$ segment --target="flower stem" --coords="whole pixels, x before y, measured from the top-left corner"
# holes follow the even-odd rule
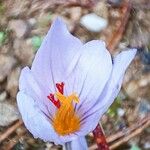
[[[63,150],[71,150],[72,149],[71,144],[71,142],[66,142],[64,146],[63,145]]]
[[[109,150],[109,147],[104,134],[103,131],[103,129],[99,123],[93,131],[93,134],[97,144],[98,148],[98,150]]]

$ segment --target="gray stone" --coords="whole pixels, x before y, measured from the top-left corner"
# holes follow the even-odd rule
[[[19,114],[18,111],[15,106],[8,103],[0,103],[0,126],[7,126],[11,124],[11,123],[19,118]]]
[[[2,91],[4,92],[0,93],[0,102],[4,101],[6,99],[7,95],[6,91]]]
[[[103,1],[99,1],[94,7],[94,12],[99,16],[103,18],[108,19],[108,15],[109,17],[108,12],[107,2],[102,0]]]
[[[0,82],[2,82],[9,74],[16,63],[16,59],[13,57],[5,55],[0,54]]]
[[[34,55],[34,51],[33,51],[31,43],[30,44],[28,40],[25,41],[20,39],[16,39],[14,42],[14,45],[13,45],[15,52],[14,50],[15,55],[18,59],[19,60],[24,64],[27,65],[31,65]]]
[[[150,103],[147,101],[149,100],[143,99],[142,98],[138,106],[138,111],[140,118],[144,118],[146,115],[150,113]]]
[[[11,97],[16,98],[16,96],[18,89],[19,81],[19,77],[21,70],[21,68],[19,67],[15,69],[14,69],[8,77],[7,85],[6,88],[9,93]]]
[[[119,0],[109,0],[107,1],[113,4],[118,5],[123,1]]]
[[[35,26],[37,22],[35,18],[31,18],[28,20],[28,24],[29,23],[31,27]]]
[[[70,17],[71,15],[71,20],[72,22],[77,21],[80,19],[82,12],[82,11],[81,7],[74,7],[71,9],[69,9]]]
[[[133,79],[125,84],[123,86],[126,93],[129,97],[133,99],[137,99],[138,97],[142,97],[144,98],[146,96],[150,97],[149,91],[150,79],[150,75],[148,74],[143,75],[145,74],[141,75],[139,79]],[[137,77],[137,74],[136,75]]]
[[[137,94],[137,93],[139,89],[138,82],[134,80],[130,82],[125,86],[124,87],[125,91],[128,95],[130,97],[134,99],[136,99],[138,95]]]
[[[25,21],[21,20],[11,20],[8,25],[8,28],[14,31],[17,37],[20,38],[24,37],[28,34],[29,30],[29,26],[28,25]]]

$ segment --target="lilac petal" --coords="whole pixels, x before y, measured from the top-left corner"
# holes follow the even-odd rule
[[[88,150],[87,142],[86,141],[85,137],[80,137],[77,139],[72,141],[71,144],[72,150]]]
[[[17,101],[18,107],[25,125],[26,127],[32,134],[35,138],[39,138],[47,142],[54,142],[55,144],[59,144],[63,145],[65,142],[69,142],[72,141],[72,145],[79,144],[75,147],[81,146],[81,141],[83,142],[84,140],[84,143],[82,143],[82,147],[86,147],[86,143],[84,138],[83,140],[83,137],[78,137],[78,135],[74,134],[72,134],[64,136],[60,136],[55,132],[50,120],[49,119],[49,118],[45,116],[45,114],[41,112],[34,99],[24,93],[24,91],[20,91],[17,95]]]
[[[86,110],[88,110],[91,105],[96,102],[95,101],[100,95],[104,87],[108,80],[112,70],[112,62],[110,54],[106,48],[104,42],[96,40],[86,43],[81,49],[81,54],[75,66],[74,65],[75,63],[73,62],[73,66],[71,63],[69,67],[70,74],[67,79],[67,92],[68,94],[74,92],[78,94],[80,101],[76,106],[76,110],[81,114],[79,110],[83,111],[84,105],[86,106]]]
[[[124,74],[129,64],[130,64],[134,57],[136,53],[136,51],[135,49],[131,49],[133,50],[124,51],[117,55],[114,59],[113,69],[112,74],[101,95],[94,105],[91,105],[91,108],[85,112],[85,113],[82,118],[82,123],[81,121],[82,126],[81,130],[77,133],[83,135],[84,135],[91,131],[95,128],[99,121],[99,120],[101,117],[107,110],[113,102],[120,90]],[[85,108],[86,110],[86,105]]]
[[[55,132],[51,124],[49,119],[42,113],[36,104],[34,100],[23,92],[19,92],[17,95],[17,99],[18,107],[22,116],[22,118],[24,122],[27,129],[32,133],[35,138],[40,138],[44,140],[45,141],[52,141],[56,143],[57,144],[62,144],[62,142],[59,137]]]
[[[40,84],[41,85],[45,86],[47,90],[47,95],[51,90],[51,92],[55,92],[55,85],[57,82],[61,82],[64,80],[65,72],[65,71],[72,60],[75,54],[79,51],[79,47],[83,46],[79,39],[76,38],[69,33],[66,26],[60,18],[57,18],[52,25],[51,28],[48,33],[44,39],[42,44],[37,53],[33,62],[31,70],[32,71],[35,78]]]
[[[55,107],[50,101],[47,97],[47,95],[46,95],[44,87],[43,88],[41,84],[40,86],[35,80],[30,69],[27,67],[26,67],[22,69],[19,81],[19,90],[25,93],[29,96],[33,98],[33,99],[37,101],[36,102],[38,106],[41,110],[42,111],[47,115],[52,118],[53,114],[54,114],[56,109]]]
[[[87,142],[86,141],[85,137],[80,137],[78,138],[73,140],[69,143],[70,145],[70,149],[73,150],[88,150]],[[63,149],[66,150],[68,149]]]

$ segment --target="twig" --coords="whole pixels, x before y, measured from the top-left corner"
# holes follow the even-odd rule
[[[130,15],[131,5],[130,1],[129,0],[125,0],[125,1],[121,10],[122,14],[123,13],[121,21],[118,26],[118,30],[113,33],[113,34],[110,38],[110,40],[108,37],[107,46],[108,50],[111,52],[115,49],[122,38],[123,33],[125,29],[125,27],[128,21]]]
[[[149,120],[150,120],[150,116],[149,116],[147,117],[146,117],[143,119],[134,124],[130,127],[126,129],[125,129],[122,131],[118,132],[114,135],[112,135],[108,137],[107,138],[107,142],[110,143],[122,137],[127,133],[130,133],[140,127],[146,122]]]
[[[111,144],[110,149],[114,149],[122,144],[127,142],[128,141],[132,138],[139,134],[146,128],[149,126],[150,126],[150,120],[148,120],[144,125],[136,130],[132,133],[125,137],[121,139],[112,145]]]
[[[0,135],[0,144],[2,142],[10,135],[20,126],[23,124],[22,120],[18,120],[20,121],[17,121],[14,125],[7,129],[4,133]]]
[[[108,137],[106,139],[108,143],[113,143],[110,147],[110,149],[113,149],[117,147],[126,142],[133,137],[139,134],[146,128],[150,125],[150,115],[148,115],[148,116],[144,118],[144,119],[137,122],[130,127],[125,129],[126,132],[122,131],[115,133],[117,134],[111,135]],[[90,150],[94,150],[98,147],[96,146],[98,145],[94,144],[88,149]],[[118,140],[118,141],[115,140],[119,139]]]
[[[24,135],[26,132],[26,130],[24,130],[18,135],[17,135],[10,140],[9,139],[9,143],[8,144],[4,146],[4,150],[12,150],[12,149]]]

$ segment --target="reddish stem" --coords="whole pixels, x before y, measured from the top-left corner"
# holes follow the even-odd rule
[[[109,150],[109,148],[108,144],[106,140],[106,138],[100,125],[98,124],[96,128],[95,129],[94,131],[93,129],[93,133],[96,143],[97,141],[98,150]]]

